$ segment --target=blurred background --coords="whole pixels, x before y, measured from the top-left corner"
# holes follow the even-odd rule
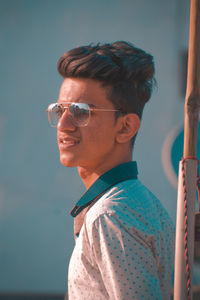
[[[69,213],[73,206],[79,199],[85,189],[75,169],[68,169],[60,165],[56,139],[56,131],[48,125],[46,110],[48,104],[56,101],[62,79],[57,72],[57,61],[64,52],[74,47],[90,43],[105,42],[113,42],[117,40],[129,41],[153,55],[155,59],[157,86],[151,100],[145,107],[141,129],[136,141],[133,159],[138,162],[140,180],[159,198],[175,222],[176,215],[177,181],[178,163],[182,156],[184,105],[189,25],[189,1],[185,0],[83,0],[0,0],[0,291],[1,299],[7,299],[5,295],[12,295],[12,299],[16,299],[20,295],[30,295],[26,298],[30,300],[33,294],[36,300],[42,295],[50,295],[44,299],[64,294],[67,288],[67,273],[69,260],[74,246],[73,235],[73,220]],[[198,259],[196,259],[194,274],[195,285],[199,284],[200,278]]]

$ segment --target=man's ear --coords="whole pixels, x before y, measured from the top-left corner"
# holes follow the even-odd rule
[[[116,137],[116,141],[119,143],[126,143],[130,141],[135,136],[139,129],[140,125],[140,119],[137,114],[131,113],[129,113],[120,118],[119,116],[119,129],[117,132]]]

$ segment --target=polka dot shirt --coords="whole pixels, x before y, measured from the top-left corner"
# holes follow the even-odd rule
[[[115,185],[106,192],[88,211],[85,217],[79,236],[76,240],[76,243],[70,261],[68,279],[68,294],[70,300],[101,300],[106,299],[117,300],[146,299],[170,299],[171,278],[174,256],[174,226],[168,214],[157,198],[137,179],[132,179],[121,182]]]

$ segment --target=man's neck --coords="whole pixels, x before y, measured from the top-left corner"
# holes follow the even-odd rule
[[[89,188],[101,175],[98,174],[100,173],[97,173],[91,170],[87,169],[83,167],[78,167],[79,176],[80,176],[83,182],[86,187],[86,189],[90,189]]]
[[[86,189],[89,189],[92,184],[102,175],[113,168],[120,164],[131,161],[132,160],[132,156],[130,155],[125,158],[121,159],[116,162],[109,165],[104,166],[102,165],[98,167],[100,168],[94,168],[78,167],[79,176],[80,176],[83,182],[86,187]]]

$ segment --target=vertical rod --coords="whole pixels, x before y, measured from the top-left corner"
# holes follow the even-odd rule
[[[184,238],[185,236],[185,227],[184,220],[185,222],[184,203],[184,184],[182,167],[183,165],[183,160],[179,164],[179,174],[178,191],[177,208],[176,231],[175,263],[174,288],[174,300],[187,300],[187,285],[185,256]],[[185,176],[185,185],[187,193],[187,198],[190,199],[190,203],[188,203],[187,216],[188,214],[188,252],[190,273],[191,289],[191,295],[192,293],[193,264],[194,250],[194,217],[195,211],[196,189],[196,182],[197,166],[198,164],[196,160],[187,160],[184,162]]]
[[[200,0],[191,0],[190,17],[189,45],[188,60],[188,64],[187,85],[185,101],[185,107],[184,130],[184,158],[190,156],[195,157],[196,155],[197,142],[198,122],[199,115],[200,95]]]
[[[178,191],[177,208],[176,238],[175,255],[175,269],[174,292],[174,300],[183,300],[188,299],[186,284],[186,271],[184,239],[185,235],[185,227],[184,220],[185,216],[184,211],[184,189],[186,186],[187,194],[187,213],[188,217],[187,221],[188,225],[188,253],[191,282],[191,288],[192,286],[194,247],[194,224],[195,212],[196,190],[197,168],[197,162],[194,158],[196,157],[197,140],[200,97],[200,0],[191,0],[190,15],[189,47],[188,60],[188,64],[187,85],[185,101],[184,133],[184,143],[183,158],[186,159],[185,163],[185,187],[183,187],[184,184],[182,170],[182,162],[180,162]],[[190,295],[190,299],[192,299],[192,292]]]

